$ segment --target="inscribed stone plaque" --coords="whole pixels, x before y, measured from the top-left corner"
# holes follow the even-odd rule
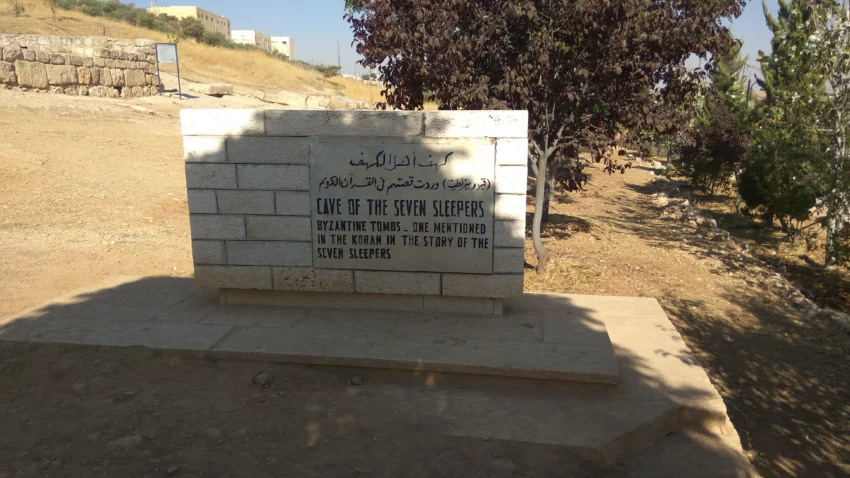
[[[493,144],[395,143],[375,144],[315,143],[311,145],[310,181],[313,242],[313,267],[318,268],[477,273],[490,274],[493,270],[493,222],[495,189],[494,178],[495,149]]]

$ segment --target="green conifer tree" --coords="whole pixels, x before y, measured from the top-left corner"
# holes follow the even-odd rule
[[[763,1],[764,14],[768,26],[773,33],[771,54],[760,52],[761,76],[757,82],[766,95],[764,101],[755,109],[754,118],[757,124],[754,134],[754,143],[738,185],[741,197],[750,208],[761,208],[771,223],[774,217],[778,218],[786,232],[796,232],[804,221],[808,220],[822,193],[814,171],[814,164],[823,150],[815,137],[797,126],[812,122],[811,112],[791,106],[800,102],[819,97],[826,93],[825,81],[819,71],[818,62],[808,47],[809,37],[817,31],[816,15],[823,15],[821,9],[813,8],[811,0],[779,0],[779,13],[774,18]]]

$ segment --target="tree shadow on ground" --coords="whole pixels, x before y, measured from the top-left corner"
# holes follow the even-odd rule
[[[591,223],[581,218],[562,214],[550,213],[549,217],[549,221],[541,225],[541,238],[567,239],[578,233],[590,233],[592,229]],[[527,214],[526,220],[526,224],[530,224],[533,218],[533,214]]]
[[[759,450],[750,457],[764,477],[843,477],[850,473],[850,369],[847,359],[850,354],[850,340],[831,324],[800,321],[792,312],[754,297],[731,292],[724,297],[758,319],[758,325],[753,327],[733,326],[742,317],[720,318],[705,302],[667,297],[661,299],[665,309],[686,339],[699,352],[699,358],[710,372],[713,381],[725,399],[730,417],[738,430],[745,449]]]

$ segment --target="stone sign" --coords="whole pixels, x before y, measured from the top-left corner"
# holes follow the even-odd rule
[[[338,142],[311,144],[310,182],[314,268],[409,271],[438,271],[491,274],[493,270],[493,233],[495,148],[493,144],[446,143],[442,142],[363,144]]]
[[[522,294],[528,179],[527,113],[523,111],[419,111],[213,110],[183,109],[181,115],[195,277],[199,286],[221,289],[221,301],[231,304],[278,304],[299,307],[355,307],[458,312],[480,314],[501,314],[502,299]]]

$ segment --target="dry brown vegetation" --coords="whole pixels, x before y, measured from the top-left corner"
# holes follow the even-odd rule
[[[269,92],[279,89],[314,95],[344,95],[352,99],[376,103],[380,98],[380,87],[367,85],[361,82],[340,77],[325,79],[316,71],[272,57],[258,50],[233,50],[208,46],[185,39],[179,42],[181,71],[187,78],[210,79],[254,88]],[[116,38],[144,38],[160,41],[168,41],[166,34],[99,17],[92,17],[76,11],[57,10],[57,21],[52,20],[51,11],[39,0],[18,0],[25,9],[23,16],[17,17],[7,11],[7,5],[0,3],[0,33],[89,36],[104,36]]]

